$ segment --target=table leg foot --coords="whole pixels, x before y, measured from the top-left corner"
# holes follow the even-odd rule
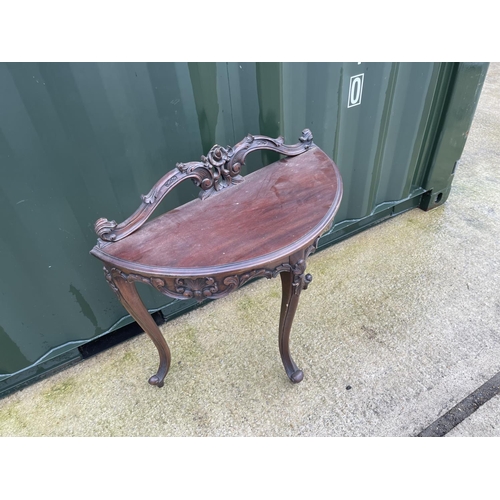
[[[149,382],[150,385],[158,386],[156,387],[160,388],[164,386],[164,381],[158,375],[155,375],[151,376],[148,382]]]
[[[303,379],[303,374],[302,370],[298,369],[289,377],[292,383],[298,383],[302,381]]]

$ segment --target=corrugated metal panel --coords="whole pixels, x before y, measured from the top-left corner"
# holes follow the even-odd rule
[[[235,134],[238,138],[249,132],[248,126],[255,127],[266,135],[284,135],[288,142],[299,136],[302,128],[309,127],[313,132],[315,142],[337,162],[343,176],[345,192],[337,220],[359,219],[373,212],[378,205],[391,201],[396,202],[409,196],[421,186],[422,148],[441,65],[433,63],[284,63],[265,63],[261,64],[229,64]],[[364,73],[364,84],[361,105],[347,108],[350,77]]]
[[[102,214],[122,221],[137,208],[141,196],[177,161],[198,158],[204,150],[188,64],[0,64],[0,147],[2,178],[0,189],[0,257],[4,267],[0,284],[0,373],[5,375],[27,367],[45,357],[59,354],[103,333],[124,316],[124,310],[104,283],[100,265],[88,253],[96,240],[92,223]],[[195,197],[198,190],[186,183],[165,200],[164,209],[169,209]],[[141,293],[149,307],[158,308],[166,303],[164,298],[144,287]]]
[[[178,162],[196,160],[214,144],[233,145],[248,133],[272,136],[284,135],[288,143],[294,143],[304,127],[312,130],[317,144],[338,163],[344,180],[344,198],[333,231],[354,231],[354,224],[424,192],[423,184],[456,65],[432,63],[303,63],[31,64],[0,64],[0,232],[0,258],[3,266],[0,290],[0,378],[8,387],[11,375],[50,359],[63,359],[78,346],[130,321],[103,279],[99,263],[87,253],[96,242],[92,223],[101,216],[121,222],[137,208],[141,195]],[[185,183],[164,200],[162,210],[168,210],[198,196],[196,187]],[[175,311],[185,307],[144,287],[139,288],[146,304],[152,311],[168,304],[167,310]],[[361,74],[365,75],[360,105],[347,107],[350,77]],[[265,152],[250,156],[245,174],[277,158],[275,153]]]

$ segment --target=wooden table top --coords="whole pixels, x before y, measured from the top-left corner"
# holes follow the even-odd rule
[[[108,263],[133,271],[165,276],[193,276],[254,267],[289,255],[315,237],[320,235],[333,219],[342,198],[342,181],[336,165],[319,147],[313,146],[310,150],[295,157],[285,158],[246,176],[240,184],[231,186],[204,200],[197,199],[157,217],[120,241],[104,243],[92,250],[93,254]]]

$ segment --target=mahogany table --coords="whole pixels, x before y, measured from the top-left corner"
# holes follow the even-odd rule
[[[105,278],[125,308],[152,340],[158,350],[160,361],[158,372],[149,379],[150,384],[162,387],[170,365],[170,350],[160,330],[139,297],[134,282],[146,283],[171,298],[204,300],[224,297],[253,278],[282,276],[282,300],[279,327],[279,351],[287,375],[294,384],[303,380],[303,374],[290,355],[289,344],[290,331],[301,291],[311,282],[313,276],[305,273],[307,257],[316,250],[319,236],[330,228],[342,198],[342,181],[337,166],[313,141],[312,133],[306,128],[296,145],[285,145],[282,137],[275,139],[258,135],[249,135],[235,146],[226,148],[216,145],[198,162],[180,163],[156,183],[134,214],[121,224],[101,218],[94,224],[99,241],[90,253],[103,261]],[[146,222],[152,213],[169,191],[186,179],[190,179],[201,188],[199,198]],[[275,151],[287,157],[242,178],[240,171],[247,154],[260,148]]]

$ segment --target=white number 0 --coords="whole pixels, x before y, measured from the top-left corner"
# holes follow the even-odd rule
[[[364,80],[364,74],[360,74],[351,77],[350,82],[348,98],[348,103],[347,107],[349,108],[360,104],[361,102],[362,93]]]

